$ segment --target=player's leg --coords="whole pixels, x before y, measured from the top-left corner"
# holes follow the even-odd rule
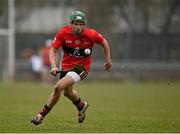
[[[31,120],[31,122],[35,124],[36,125],[37,125],[41,124],[43,119],[50,111],[57,102],[58,101],[63,90],[64,89],[67,87],[72,85],[73,83],[74,85],[74,80],[70,75],[69,77],[68,75],[64,77],[55,84],[53,92],[51,94],[48,99],[47,103],[44,107],[36,116],[36,117]]]
[[[72,102],[76,107],[78,111],[81,111],[83,109],[84,105],[84,101],[82,101],[78,94],[76,90],[74,90],[72,85],[64,89],[64,96],[66,96],[69,100],[73,101]]]
[[[76,90],[74,90],[73,85],[72,85],[68,86],[68,87],[64,89],[64,96],[66,96],[69,100],[73,101],[72,102],[76,107],[78,111],[78,122],[81,123],[84,121],[85,117],[85,112],[88,107],[88,103],[86,101],[82,101],[78,94]]]
[[[55,84],[54,89],[50,96],[49,97],[47,102],[47,106],[51,108],[54,106],[59,99],[60,96],[63,90],[70,86],[72,86],[74,84],[74,80],[69,76],[66,76],[64,77]]]
[[[73,102],[79,99],[79,95],[78,95],[77,91],[73,90],[73,85],[70,85],[72,86],[67,86],[69,87],[65,88],[63,92],[64,92],[64,96],[66,97]]]
[[[77,96],[78,98],[77,92],[74,90],[73,92],[73,88],[69,88],[75,83],[83,79],[87,76],[87,73],[84,68],[85,67],[79,66],[78,65],[74,67],[72,71],[68,72],[66,75],[66,72],[56,84],[55,83],[54,89],[52,93],[49,97],[47,103],[44,107],[37,115],[34,119],[33,119],[30,121],[36,125],[39,125],[42,121],[43,119],[49,112],[57,102],[59,100],[61,93],[64,89],[70,89],[69,92],[70,95],[66,95],[71,99],[75,99]],[[85,118],[85,112],[88,106],[87,102],[82,102],[80,98],[79,98],[76,100],[72,100],[74,105],[75,105],[80,108],[77,110],[79,111],[78,116],[79,121],[81,124]],[[66,94],[68,94],[67,92]],[[67,91],[68,93],[68,90]]]

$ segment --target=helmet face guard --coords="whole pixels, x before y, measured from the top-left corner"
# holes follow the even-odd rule
[[[80,11],[74,11],[74,13],[73,11],[70,17],[70,19],[71,23],[75,22],[73,21],[80,22],[86,23],[87,19],[84,13]]]

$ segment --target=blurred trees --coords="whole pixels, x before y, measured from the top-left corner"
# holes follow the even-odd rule
[[[96,28],[101,31],[105,33],[109,33],[109,31],[121,33],[127,32],[129,27],[131,27],[134,32],[139,33],[154,33],[158,34],[163,33],[169,33],[167,32],[175,33],[180,32],[180,26],[177,25],[180,23],[180,17],[179,13],[180,1],[178,0],[98,0],[99,1],[93,0],[76,0],[76,7],[82,9],[88,13],[89,22],[90,26]],[[130,14],[129,10],[130,8],[134,8],[132,14]],[[133,1],[134,1],[134,5],[129,5],[131,4],[129,3]],[[131,20],[129,16],[133,16],[133,21]],[[130,6],[134,6],[135,7],[130,7]]]
[[[123,33],[127,31],[130,26],[134,32],[156,33],[169,33],[167,32],[175,33],[180,32],[180,14],[179,16],[180,8],[179,10],[180,4],[180,0],[67,0],[50,0],[52,1],[46,0],[15,0],[16,8],[16,21],[19,21],[29,14],[33,9],[43,7],[57,7],[62,8],[62,6],[65,6],[64,10],[66,10],[66,7],[72,7],[76,9],[84,10],[88,17],[88,25],[93,28],[95,28],[99,31],[102,31],[103,33],[116,32]],[[7,7],[8,0],[0,0],[0,27],[7,27],[8,15],[8,11]],[[129,13],[130,8],[134,8],[132,14]],[[130,5],[130,1],[134,1],[134,5]],[[134,20],[129,20],[129,16],[132,16]]]
[[[173,23],[175,23],[175,21],[173,17],[173,15],[177,14],[176,15],[176,17],[179,17],[180,11],[178,8],[180,7],[180,1],[178,0],[170,0],[172,1],[168,1],[169,8],[169,12],[168,10],[166,17],[167,16],[164,24],[163,31],[165,33],[169,32],[171,28],[170,28]],[[172,31],[174,31],[173,29]]]
[[[8,22],[7,24],[8,20],[8,0],[1,0],[0,3],[0,28],[7,28],[8,26]]]

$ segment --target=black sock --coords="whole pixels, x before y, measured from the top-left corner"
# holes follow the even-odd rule
[[[77,99],[79,100],[73,101],[73,104],[77,107],[80,102],[81,102],[81,98]]]
[[[47,103],[42,110],[42,111],[39,112],[39,115],[40,113],[43,117],[47,116],[45,115],[48,114],[51,109],[51,107],[50,109],[47,105]]]
[[[83,109],[84,105],[84,104],[81,100],[81,98],[79,98],[79,99],[73,102],[73,103],[77,108],[78,111],[81,111]]]

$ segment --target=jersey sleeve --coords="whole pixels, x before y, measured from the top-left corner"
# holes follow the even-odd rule
[[[101,45],[103,42],[104,37],[99,33],[95,30],[90,31],[92,32],[93,41],[96,43]]]
[[[56,35],[53,40],[51,45],[53,45],[51,46],[57,49],[61,47],[62,46],[63,32],[61,29]]]

